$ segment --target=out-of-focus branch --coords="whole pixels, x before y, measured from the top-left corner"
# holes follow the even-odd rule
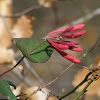
[[[22,11],[8,16],[4,15],[2,16],[5,16],[7,18],[14,18],[19,17],[28,13],[32,11],[33,10],[41,8],[43,6],[38,5],[37,6],[33,6],[26,9]]]
[[[4,24],[7,30],[11,37],[12,39],[13,35],[13,34],[10,28],[5,19],[5,15],[4,17],[1,13],[0,16],[1,17]]]
[[[20,71],[18,71],[20,70],[16,68],[12,70],[13,72],[16,76],[16,77],[20,78],[18,79],[26,83],[27,85],[32,86],[36,85],[37,84],[33,83],[33,81],[27,76],[24,77]],[[11,65],[8,66],[11,68]]]
[[[24,60],[23,60],[26,65],[28,70],[36,77],[41,84],[42,85],[44,85],[44,82],[38,74],[29,63],[27,59],[25,57]]]
[[[98,8],[92,11],[92,12],[87,14],[85,18],[84,17],[78,18],[78,19],[73,21],[69,24],[66,24],[58,28],[62,28],[68,26],[77,24],[81,23],[85,23],[83,22],[88,21],[97,16],[100,15],[100,8]]]
[[[92,12],[87,14],[85,17],[81,17],[76,20],[73,21],[68,24],[66,24],[62,26],[57,28],[58,29],[66,27],[73,25],[74,25],[78,24],[83,23],[86,21],[88,21],[99,15],[100,15],[100,8],[98,8],[92,11]],[[43,38],[45,38],[44,36]]]
[[[34,68],[33,70],[27,59],[25,59],[24,62],[26,65],[27,69],[31,72],[32,72],[33,75],[37,78],[39,82],[43,85],[44,83],[42,79],[40,77],[35,71]],[[9,27],[9,26],[6,21],[4,16],[0,14],[0,17],[2,17],[2,21],[3,21],[5,26],[7,30],[11,36],[11,38],[13,38],[13,34],[10,28]],[[21,52],[18,53],[22,56],[23,56],[21,53]],[[17,75],[18,75],[18,74],[17,73]]]

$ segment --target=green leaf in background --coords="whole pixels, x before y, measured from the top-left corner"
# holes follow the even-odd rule
[[[11,90],[9,85],[7,81],[5,80],[0,79],[0,92],[4,95],[8,95],[9,96],[9,100],[16,100],[17,98],[16,97]]]
[[[38,62],[42,63],[48,61],[49,57],[50,58],[53,51],[53,49],[47,41],[46,40],[43,44],[33,51],[33,52],[30,56],[29,52],[35,48],[44,41],[44,39],[40,39],[26,38],[13,38],[12,40],[16,45],[16,46],[23,54],[23,55],[31,61],[35,63],[39,63]]]
[[[9,85],[13,86],[14,88],[15,90],[16,88],[16,87],[12,82],[8,81],[7,81]]]

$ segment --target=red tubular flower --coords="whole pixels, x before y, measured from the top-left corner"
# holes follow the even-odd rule
[[[79,24],[77,25],[69,26],[69,27],[56,30],[49,33],[48,32],[47,39],[48,43],[61,55],[65,58],[75,63],[80,63],[80,60],[76,58],[71,55],[64,52],[65,51],[62,51],[67,49],[73,51],[79,52],[83,51],[83,49],[79,47],[76,47],[74,46],[79,44],[79,42],[75,41],[65,41],[61,39],[66,38],[70,39],[78,37],[86,33],[86,31],[84,30],[73,33],[68,33],[66,32],[71,32],[81,29],[86,25],[82,24]]]

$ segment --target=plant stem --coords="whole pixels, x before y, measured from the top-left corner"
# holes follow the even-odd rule
[[[4,75],[14,69],[24,58],[24,55],[15,66],[5,72],[0,75],[0,77]]]
[[[84,80],[83,80],[73,89],[67,93],[61,96],[59,96],[59,100],[60,100],[66,97],[72,93],[76,91],[75,90],[79,88],[82,84],[86,82],[89,76],[90,75],[94,72],[100,69],[96,68],[91,70],[93,71],[91,72],[90,72],[85,76]]]
[[[94,80],[90,80],[83,90],[72,100],[74,100],[78,99],[80,96],[86,92],[86,90],[93,81]]]

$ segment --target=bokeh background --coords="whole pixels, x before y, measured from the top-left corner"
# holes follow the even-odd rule
[[[15,37],[24,37],[41,38],[45,37],[49,32],[59,28],[65,27],[76,24],[83,23],[86,25],[84,29],[88,31],[87,32],[86,35],[73,40],[76,40],[80,42],[80,47],[81,47],[85,50],[81,53],[79,53],[67,51],[69,53],[78,58],[80,58],[83,54],[87,52],[93,47],[100,36],[100,0],[0,0],[0,14],[4,15],[9,26],[14,34]],[[38,64],[30,62],[28,59],[21,62],[20,66],[19,66],[12,71],[5,75],[0,78],[5,79],[13,82],[18,88],[17,95],[24,91],[27,91],[27,89],[31,89],[27,92],[29,93],[28,95],[33,91],[36,86],[42,86],[46,84],[54,79],[64,70],[72,63],[62,57],[55,51],[54,51],[50,59],[45,63]],[[0,73],[4,72],[5,71],[9,68],[13,66],[21,57],[20,52],[19,54],[18,50],[15,45],[10,42],[11,38],[4,25],[1,18],[0,19],[0,28],[1,26],[0,30],[0,50],[2,51],[0,54]],[[83,69],[77,65],[75,64],[69,69],[53,83],[46,87],[49,91],[50,90],[53,95],[62,95],[63,92],[67,92],[71,90],[74,86],[80,82],[82,78],[84,78],[87,73],[87,69]],[[81,60],[80,66],[85,66],[89,67],[91,64],[96,67],[100,66],[99,65],[100,57],[99,51],[100,53],[100,42],[98,42],[96,46],[94,48],[86,57]],[[89,91],[82,96],[79,100],[99,100],[100,98],[100,92],[99,87],[100,81],[97,81],[93,86],[92,84],[90,91]],[[63,99],[66,100],[72,100],[78,93],[81,89],[80,90]],[[31,100],[42,100],[42,95],[40,99],[39,96],[34,99],[28,99]],[[0,99],[5,98],[6,98],[4,95],[0,94]],[[24,27],[20,29],[16,28],[19,24],[17,23],[21,23],[19,27]],[[43,100],[46,100],[47,96],[43,94],[44,98]],[[26,13],[25,12],[26,10],[30,10]],[[54,99],[49,99],[52,100]]]

